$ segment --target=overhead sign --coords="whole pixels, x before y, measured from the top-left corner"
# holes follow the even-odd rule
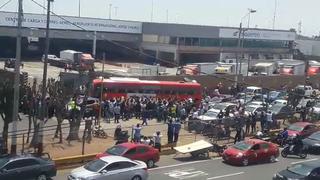
[[[244,32],[244,38],[247,39],[269,40],[276,40],[291,41],[295,40],[295,36],[296,36],[295,32],[278,31],[274,31],[270,30],[271,31],[263,30],[248,30]],[[221,28],[219,33],[219,37],[222,38],[238,38],[239,36],[239,29],[227,28]],[[241,37],[243,36],[242,34]]]
[[[142,34],[142,23],[140,22],[123,21],[117,20],[112,20],[89,18],[84,18],[65,16],[60,17],[52,15],[50,18],[50,29],[77,30],[82,30],[102,32],[112,32],[125,33],[129,33]],[[46,16],[39,14],[33,14],[23,13],[23,21],[22,26],[29,28],[46,28]],[[17,26],[18,16],[17,18],[17,13],[9,12],[0,12],[0,26],[14,27]]]

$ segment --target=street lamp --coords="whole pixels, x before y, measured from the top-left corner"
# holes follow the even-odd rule
[[[244,34],[245,30],[243,28],[243,20],[248,16],[249,16],[248,21],[248,28],[249,30],[250,16],[252,13],[256,13],[257,11],[253,9],[249,8],[248,11],[248,12],[245,16],[241,18],[238,34],[238,39],[236,55],[236,72],[235,81],[236,87],[238,84],[238,75],[241,74],[241,59],[240,62],[240,67],[239,64],[239,52],[243,50],[243,44],[241,42],[241,36],[242,34],[244,40]]]

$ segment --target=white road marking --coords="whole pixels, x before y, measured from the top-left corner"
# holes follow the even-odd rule
[[[245,173],[243,172],[239,172],[237,173],[229,174],[218,176],[212,177],[207,179],[207,180],[218,179],[228,177],[240,175]]]
[[[149,171],[152,171],[162,169],[168,168],[181,166],[200,163],[211,161],[214,160],[220,160],[223,158],[216,158],[214,159],[205,160],[195,161],[189,162],[177,164],[165,166],[163,166],[155,168],[149,169]]]
[[[183,170],[174,170],[167,173],[163,173],[168,176],[176,179],[185,180],[183,179],[188,179],[201,176],[207,176],[208,174],[202,171],[200,171],[193,169],[187,169]]]
[[[290,163],[294,165],[295,164],[297,164],[305,162],[315,161],[319,159],[317,158],[313,158],[315,159],[311,159],[300,161]]]

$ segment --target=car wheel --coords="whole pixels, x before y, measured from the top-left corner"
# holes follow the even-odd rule
[[[47,179],[46,175],[42,174],[38,176],[37,179],[38,180],[47,180]]]
[[[153,168],[155,164],[156,163],[152,160],[148,160],[147,163],[146,163],[148,168]]]
[[[137,175],[138,176],[135,176],[131,179],[134,180],[142,180],[142,178],[141,177]]]
[[[276,157],[273,155],[271,155],[269,161],[272,163],[276,162]]]
[[[249,162],[249,160],[247,159],[243,159],[242,164],[244,166],[248,166]]]

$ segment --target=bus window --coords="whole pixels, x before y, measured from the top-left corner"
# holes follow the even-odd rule
[[[188,95],[194,95],[195,93],[195,91],[193,90],[189,90],[188,93]]]
[[[126,89],[121,88],[121,89],[118,90],[118,93],[126,93]]]

